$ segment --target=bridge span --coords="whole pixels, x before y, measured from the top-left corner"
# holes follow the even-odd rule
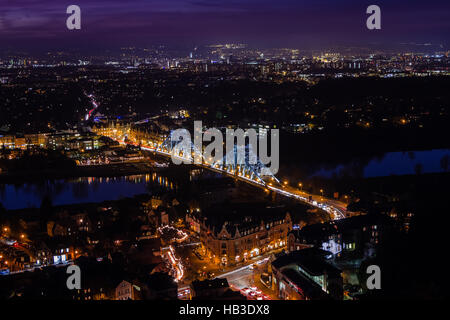
[[[220,163],[209,161],[202,156],[202,163],[195,163],[193,160],[193,155],[183,155],[170,150],[162,144],[144,145],[111,137],[109,137],[124,145],[129,144],[129,145],[138,146],[143,150],[155,153],[167,157],[175,158],[185,163],[195,165],[223,174],[227,175],[245,182],[257,187],[277,193],[283,196],[297,200],[326,211],[331,215],[334,220],[342,219],[346,217],[346,204],[339,201],[321,196],[309,194],[305,192],[296,190],[282,185],[274,175],[264,180],[252,167],[247,164],[244,166],[226,166],[223,161]]]

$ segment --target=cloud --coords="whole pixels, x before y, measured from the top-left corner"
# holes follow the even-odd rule
[[[39,43],[40,39],[52,39],[56,43],[74,39],[84,38],[100,44],[104,42],[113,43],[133,42],[140,43],[163,40],[175,42],[186,38],[195,41],[209,41],[217,39],[236,39],[249,42],[254,40],[269,41],[276,39],[282,41],[298,42],[305,41],[321,41],[325,43],[336,40],[373,41],[374,36],[365,29],[365,8],[372,2],[368,0],[164,0],[67,0],[0,0],[0,41],[4,43],[10,42]],[[382,9],[382,32],[376,33],[386,39],[411,40],[415,37],[427,41],[434,38],[449,39],[450,27],[450,5],[448,0],[429,0],[425,3],[412,0],[376,0]],[[82,19],[82,30],[78,33],[68,32],[65,26],[66,9],[69,4],[76,4],[81,7]]]

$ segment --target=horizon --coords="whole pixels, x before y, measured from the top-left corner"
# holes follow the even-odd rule
[[[158,0],[133,0],[123,3],[117,0],[108,1],[108,7],[105,0],[79,0],[74,3],[61,3],[55,4],[51,1],[22,0],[16,1],[7,0],[0,4],[0,41],[4,49],[33,51],[74,50],[85,52],[128,46],[143,47],[159,44],[170,46],[188,47],[217,43],[245,43],[252,47],[267,48],[296,48],[304,50],[319,50],[325,47],[359,47],[374,46],[381,49],[402,46],[401,43],[431,44],[435,47],[447,49],[450,32],[450,3],[442,0],[433,0],[425,2],[399,0],[394,2],[381,0],[376,3],[381,9],[382,30],[368,30],[365,25],[367,17],[366,8],[373,3],[368,1],[345,0],[337,4],[330,0],[306,1],[283,0],[279,1],[263,0],[226,1],[220,0],[207,1],[173,0],[169,2]],[[81,30],[68,30],[66,26],[67,6],[75,4],[81,8]]]

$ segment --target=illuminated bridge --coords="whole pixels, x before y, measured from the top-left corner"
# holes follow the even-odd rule
[[[149,150],[154,151],[175,157],[187,163],[192,163],[202,165],[221,172],[261,185],[266,186],[270,183],[280,184],[279,180],[271,172],[258,158],[256,154],[252,149],[251,145],[240,146],[234,145],[234,149],[217,161],[211,158],[206,159],[201,149],[200,151],[191,141],[189,148],[192,152],[187,154],[185,146],[180,142],[174,141],[170,135],[164,142]]]
[[[221,159],[217,161],[210,159],[205,159],[202,151],[197,149],[192,142],[189,149],[180,142],[173,141],[171,134],[163,139],[154,140],[144,140],[128,139],[127,132],[118,132],[109,137],[123,144],[128,144],[141,147],[141,149],[178,160],[184,163],[197,165],[220,173],[232,176],[235,178],[258,187],[275,192],[284,196],[304,202],[329,212],[336,219],[340,219],[345,218],[346,209],[345,205],[337,201],[321,197],[315,200],[311,199],[318,196],[309,195],[304,192],[299,192],[292,189],[288,190],[280,182],[258,158],[249,145],[243,146],[244,150],[239,150],[235,144],[234,150],[227,154]],[[239,154],[245,155],[238,160],[237,155]],[[227,159],[234,159],[234,161],[227,161]],[[190,151],[186,153],[186,149]]]

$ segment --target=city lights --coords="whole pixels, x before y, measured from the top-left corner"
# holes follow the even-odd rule
[[[448,182],[450,166],[449,122],[450,118],[450,57],[448,3],[440,0],[423,3],[355,5],[350,1],[338,5],[330,0],[315,1],[216,1],[207,5],[201,1],[153,1],[117,2],[108,7],[95,0],[86,0],[78,5],[59,6],[51,1],[6,1],[0,9],[0,300],[41,301],[76,301],[80,309],[86,301],[155,301],[143,306],[150,313],[163,307],[167,319],[233,317],[286,319],[318,305],[293,301],[329,301],[441,300],[446,291],[439,254],[445,255]],[[339,302],[332,305],[333,318],[341,310]],[[280,306],[270,300],[290,300]],[[141,304],[133,304],[132,316]]]

